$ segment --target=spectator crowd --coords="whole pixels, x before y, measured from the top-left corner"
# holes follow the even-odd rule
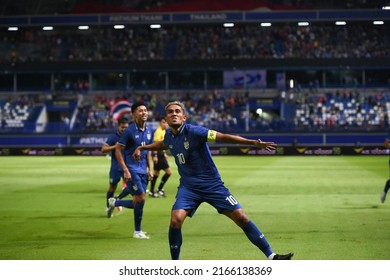
[[[276,23],[269,27],[262,27],[254,23],[237,24],[229,29],[220,24],[176,25],[165,25],[158,29],[152,29],[144,25],[129,25],[122,29],[115,29],[109,25],[92,26],[87,30],[79,30],[73,26],[61,27],[47,32],[37,27],[21,27],[16,33],[0,28],[0,65],[49,62],[128,61],[154,61],[189,60],[250,59],[278,59],[299,58],[303,59],[362,58],[390,58],[390,33],[386,25],[373,25],[367,22],[350,22],[345,26],[337,26],[333,23],[315,22],[308,26],[298,26],[294,23]],[[81,79],[77,81],[68,81],[65,86],[67,91],[80,91],[78,102],[78,110],[73,131],[78,132],[87,131],[91,132],[111,130],[115,123],[110,114],[110,106],[119,98],[134,102],[140,99],[147,103],[151,111],[151,120],[158,120],[164,113],[164,105],[171,99],[183,100],[191,113],[189,121],[223,131],[258,130],[276,131],[281,130],[300,130],[315,131],[345,129],[366,129],[388,127],[388,113],[390,101],[386,91],[363,94],[356,91],[335,92],[330,90],[327,94],[298,92],[293,99],[281,101],[288,110],[289,114],[276,113],[271,119],[266,119],[247,109],[248,97],[216,90],[199,94],[182,93],[177,96],[145,93],[141,94],[127,93],[120,97],[87,95],[90,86],[86,80]],[[12,126],[17,127],[28,120],[28,105],[32,102],[25,102],[18,97],[0,98],[0,117],[1,129]],[[124,1],[117,1],[118,5],[145,10],[185,1],[170,0],[152,1]],[[351,8],[358,8],[381,1],[327,1],[333,5],[352,5]],[[297,1],[281,0],[274,3],[306,7],[313,1]],[[71,123],[68,116],[64,116],[67,126]],[[63,1],[69,11],[70,1]],[[103,4],[110,2],[101,0],[97,2]],[[10,119],[19,119],[17,124]],[[71,1],[74,4],[82,1]]]
[[[161,94],[137,93],[129,93],[115,97],[99,95],[87,95],[83,100],[79,99],[74,125],[70,126],[69,115],[62,119],[67,125],[69,133],[104,133],[112,131],[116,125],[111,109],[114,103],[120,100],[128,100],[131,104],[137,101],[142,101],[146,103],[149,109],[149,121],[156,122],[165,114],[164,107],[171,100],[181,100],[186,105],[189,115],[188,121],[220,131],[233,132],[292,132],[296,131],[307,132],[344,131],[379,131],[389,128],[390,96],[387,91],[376,91],[369,94],[363,94],[356,90],[332,91],[330,90],[324,94],[320,93],[312,93],[304,91],[295,93],[292,98],[280,100],[285,110],[272,110],[272,115],[267,117],[258,113],[257,109],[248,107],[251,97],[237,93],[229,93],[216,91],[193,94],[189,93]],[[29,114],[38,102],[34,96],[10,97],[5,100],[0,100],[1,131],[19,131],[26,132],[24,128],[27,119],[34,121]],[[59,127],[65,127],[62,123]]]
[[[132,61],[169,60],[184,60],[241,59],[253,59],[272,58],[276,59],[293,58],[386,58],[390,57],[390,33],[386,26],[375,26],[370,23],[358,24],[351,26],[336,26],[332,24],[319,24],[315,23],[310,26],[301,27],[291,24],[277,24],[273,26],[264,28],[253,24],[237,25],[231,28],[226,28],[220,25],[198,25],[164,26],[159,29],[154,29],[144,26],[129,26],[118,31],[110,26],[93,26],[88,30],[80,30],[68,27],[51,31],[45,31],[35,28],[23,28],[17,32],[10,32],[4,29],[0,29],[0,63],[32,62],[99,61]]]

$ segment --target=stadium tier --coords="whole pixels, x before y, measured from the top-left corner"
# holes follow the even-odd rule
[[[388,23],[390,12],[382,8],[386,3],[382,1],[269,1],[230,1],[227,7],[225,1],[182,1],[93,1],[64,1],[56,6],[50,5],[48,0],[39,0],[32,6],[30,1],[6,1],[0,12],[0,110],[1,134],[61,134],[110,133],[116,126],[114,104],[121,100],[131,103],[141,99],[151,108],[150,119],[152,123],[164,115],[164,103],[177,98],[186,103],[190,113],[189,121],[222,131],[241,133],[292,133],[375,132],[381,134],[389,128],[388,114],[390,107],[389,93],[390,43]]]

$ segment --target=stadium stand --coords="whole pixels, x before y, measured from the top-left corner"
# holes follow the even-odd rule
[[[388,92],[380,92],[369,95],[362,95],[357,91],[344,91],[341,95],[339,91],[320,94],[298,93],[294,99],[282,100],[284,111],[283,116],[279,110],[265,110],[264,115],[259,115],[254,108],[248,110],[246,104],[256,102],[256,98],[243,98],[230,93],[220,92],[206,93],[190,97],[180,93],[174,97],[184,101],[188,108],[190,115],[189,121],[218,130],[237,132],[248,132],[247,124],[250,132],[260,131],[265,132],[309,132],[382,131],[389,128],[390,100]],[[42,127],[36,126],[44,108],[46,122],[42,132],[51,133],[74,133],[91,132],[104,133],[111,132],[116,123],[112,116],[112,106],[117,99],[128,100],[132,103],[138,100],[144,101],[150,108],[150,121],[157,121],[163,114],[164,105],[168,100],[165,96],[143,93],[141,94],[130,94],[113,98],[109,96],[90,96],[78,104],[76,98],[72,101],[67,100],[47,101],[33,105],[20,105],[17,101],[10,102],[0,101],[2,130],[9,132],[35,132]]]
[[[14,100],[10,98],[6,100],[1,100],[0,103],[1,127],[6,130],[10,130],[15,129],[24,128],[25,124],[28,120],[33,108],[31,101],[22,95],[21,97]]]
[[[219,25],[203,26],[168,26],[159,31],[148,28],[142,28],[130,27],[123,30],[115,30],[110,26],[104,26],[81,32],[75,28],[60,29],[49,32],[34,28],[26,28],[21,33],[13,33],[3,29],[0,34],[3,39],[0,48],[0,62],[37,62],[80,61],[140,61],[172,59],[183,60],[199,59],[203,60],[218,59],[307,58],[373,58],[390,57],[390,35],[386,26],[380,26],[355,24],[351,26],[343,27],[326,24],[314,25],[309,28],[288,24],[282,24],[268,29],[260,28],[256,25],[235,26],[232,30]]]
[[[16,33],[0,27],[0,66],[1,70],[0,93],[0,116],[2,132],[87,133],[111,131],[116,122],[112,118],[111,105],[121,97],[132,102],[141,99],[151,107],[151,120],[157,120],[163,113],[164,103],[175,98],[185,101],[191,114],[190,121],[219,130],[245,132],[268,131],[382,131],[387,128],[390,103],[388,95],[390,79],[385,61],[390,58],[390,34],[387,24],[373,25],[371,21],[359,19],[338,27],[329,21],[315,21],[308,26],[297,26],[295,21],[274,21],[271,27],[261,28],[257,22],[239,22],[232,29],[208,20],[201,24],[168,24],[159,29],[145,28],[136,24],[127,24],[124,29],[116,30],[109,24],[92,26],[87,30],[76,29],[74,24],[64,24],[46,32],[41,25],[23,25]],[[223,12],[228,11],[294,11],[324,9],[335,10],[379,9],[386,1],[254,1],[212,1],[172,0],[150,1],[89,1],[65,0],[56,5],[50,0],[27,1],[17,0],[6,0],[0,9],[2,16],[23,15],[31,16],[68,14],[72,16],[105,13],[171,13],[191,11]],[[263,87],[255,90],[243,87],[225,88],[224,70],[255,68],[267,69],[269,78],[283,71],[287,80],[301,75],[300,83],[291,88],[279,88],[275,77]],[[265,114],[257,113],[258,106],[265,98],[267,103],[263,109]],[[22,96],[34,92],[26,103]],[[310,78],[307,72],[317,72]],[[339,65],[340,60],[348,64]]]

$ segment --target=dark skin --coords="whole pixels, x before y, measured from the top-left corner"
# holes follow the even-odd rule
[[[390,148],[390,140],[388,139],[387,138],[384,142],[384,146],[387,148]]]
[[[250,145],[270,151],[275,150],[277,146],[274,142],[264,142],[259,139],[255,140],[248,139],[238,136],[216,132],[216,142],[220,142],[236,144]],[[178,134],[186,119],[186,116],[182,107],[176,104],[173,104],[166,108],[166,116],[165,118],[171,130],[174,134]],[[244,227],[250,220],[241,208],[240,209],[230,210],[223,210],[222,214],[228,217],[240,227]],[[173,228],[181,228],[186,218],[192,210],[190,209],[178,209],[176,210],[172,210],[171,215],[170,226]],[[139,147],[135,150],[133,155],[135,159],[139,159],[141,150],[165,150],[167,149],[162,140],[145,146]]]

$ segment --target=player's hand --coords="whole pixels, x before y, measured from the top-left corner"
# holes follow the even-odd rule
[[[153,171],[150,170],[148,173],[148,180],[151,181],[152,181],[154,176]]]
[[[276,149],[277,145],[276,143],[272,142],[264,142],[259,139],[255,142],[255,147],[268,150],[268,151],[272,151]]]
[[[141,157],[141,153],[139,149],[140,148],[136,148],[133,154],[134,155],[132,155],[135,160],[139,161]]]
[[[126,169],[125,171],[124,169],[124,173],[123,177],[125,181],[130,181],[131,179],[131,175],[128,169]]]
[[[386,139],[384,143],[384,146],[389,149],[390,147],[390,140],[388,139]]]

